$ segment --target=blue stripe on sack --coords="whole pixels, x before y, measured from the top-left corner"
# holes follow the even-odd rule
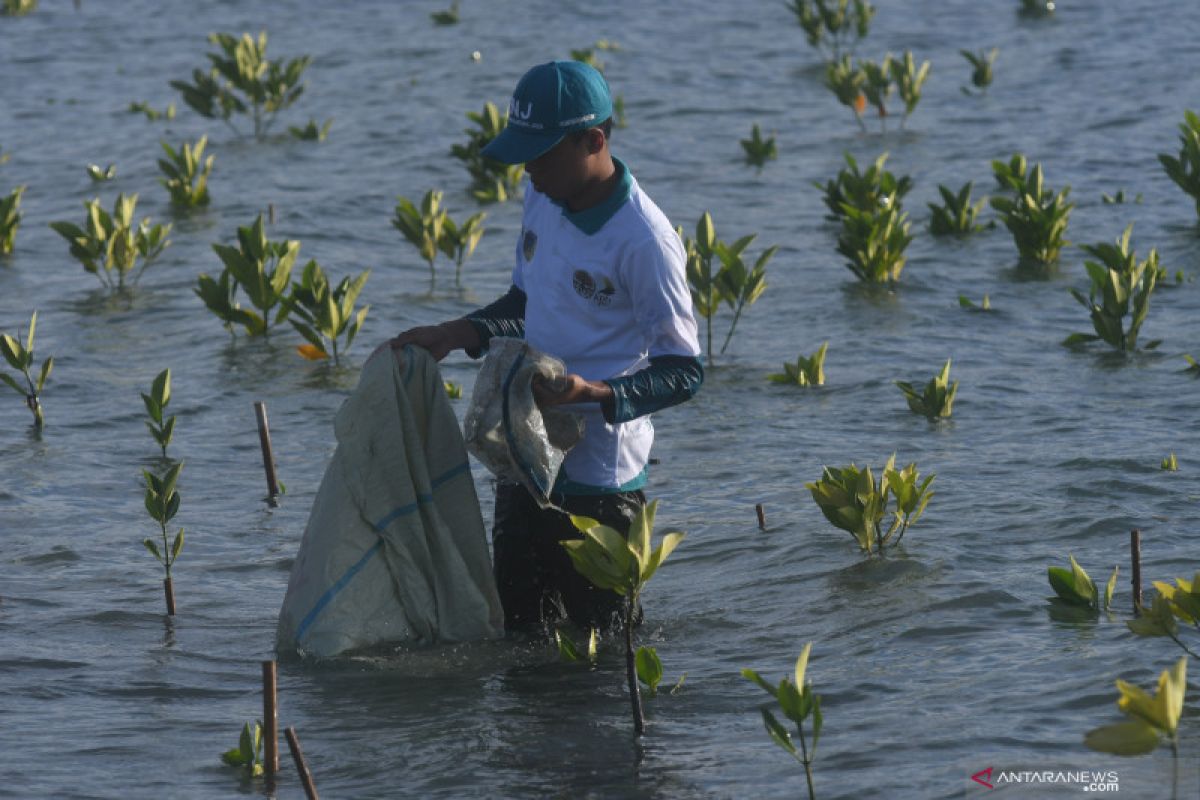
[[[381,538],[325,592],[310,611],[302,620],[295,635],[296,642],[301,641],[310,626],[338,593],[361,571],[372,557],[382,549],[383,541]],[[418,495],[417,501],[398,507],[371,526],[379,533],[383,533],[387,526],[398,518],[416,510],[420,503],[432,503],[435,498],[431,495]],[[432,480],[430,487],[434,490],[463,473],[469,471],[469,463],[465,461]]]

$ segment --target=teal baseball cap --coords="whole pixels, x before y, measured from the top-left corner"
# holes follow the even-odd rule
[[[519,81],[510,102],[507,125],[482,151],[483,156],[508,164],[522,164],[536,159],[560,142],[567,133],[596,126],[612,116],[612,102],[608,85],[601,73],[587,64],[576,61],[554,61],[531,68]]]

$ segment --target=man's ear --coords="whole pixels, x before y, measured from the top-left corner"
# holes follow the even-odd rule
[[[603,132],[600,128],[592,128],[587,130],[586,142],[589,155],[595,155],[603,151],[606,146],[606,138]]]

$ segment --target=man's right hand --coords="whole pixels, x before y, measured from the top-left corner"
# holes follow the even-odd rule
[[[478,335],[473,325],[464,318],[446,322],[439,325],[414,327],[383,343],[373,352],[372,356],[386,349],[399,350],[409,343],[427,350],[439,362],[452,350],[479,346]]]

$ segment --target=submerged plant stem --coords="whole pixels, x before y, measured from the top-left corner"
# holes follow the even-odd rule
[[[797,722],[797,729],[799,736],[802,757],[801,762],[805,770],[808,792],[810,800],[815,800],[815,793],[813,783],[811,761],[807,752],[806,742],[801,724]]]
[[[645,725],[639,687],[636,675],[636,664],[632,638],[633,634],[633,627],[634,609],[636,605],[636,596],[631,595],[626,597],[625,610],[625,632],[627,676],[634,720],[635,736],[644,735]]]

